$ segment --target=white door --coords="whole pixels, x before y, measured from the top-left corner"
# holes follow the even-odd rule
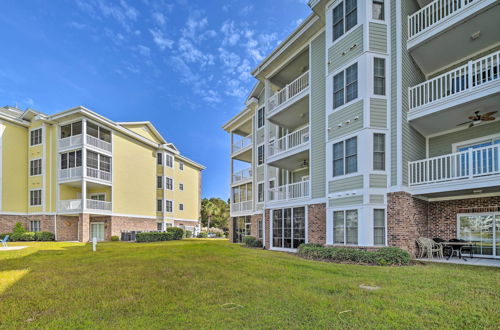
[[[91,241],[95,236],[97,239],[97,241],[104,241],[104,223],[91,223],[91,227],[90,238]]]

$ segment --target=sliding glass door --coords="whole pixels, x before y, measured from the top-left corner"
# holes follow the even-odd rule
[[[475,255],[494,257],[500,257],[500,213],[487,213],[485,214],[463,214],[458,216],[458,235],[460,239],[470,241],[476,243],[473,251]]]
[[[273,224],[272,233],[272,246],[276,248],[295,249],[301,244],[305,242],[305,207],[299,207],[297,208],[289,208],[273,210],[272,213],[273,217],[272,226]]]

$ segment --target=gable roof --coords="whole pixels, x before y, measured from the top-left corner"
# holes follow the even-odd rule
[[[162,144],[167,144],[167,142],[151,122],[147,121],[140,121],[138,122],[117,122],[117,124],[130,130],[132,130],[131,128],[136,127],[145,129],[148,132],[156,139],[153,141]],[[149,134],[141,134],[141,131],[139,131],[133,130],[135,133],[139,134],[144,137],[147,138],[152,139],[147,135]]]

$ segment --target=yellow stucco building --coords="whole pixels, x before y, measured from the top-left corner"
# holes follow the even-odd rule
[[[48,115],[29,109],[24,111],[11,107],[0,107],[0,233],[11,232],[16,222],[22,222],[29,231],[49,231],[54,233],[57,240],[87,241],[92,237],[107,241],[112,236],[121,236],[121,232],[163,230],[170,226],[182,227],[192,231],[199,227],[201,200],[201,174],[203,166],[183,156],[173,144],[166,141],[150,122],[115,122],[83,107],[77,107],[52,115]]]

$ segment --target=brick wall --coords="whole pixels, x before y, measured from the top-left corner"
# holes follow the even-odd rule
[[[270,229],[270,211],[271,210],[267,209],[265,211],[265,244],[264,244],[266,249],[269,249],[270,247],[270,238],[271,234]]]
[[[234,234],[233,221],[233,217],[230,217],[229,220],[228,227],[229,233],[229,237],[228,237],[230,242],[233,243],[234,243]]]
[[[57,218],[57,241],[78,241],[78,225],[79,217],[75,216],[62,216],[58,215]]]
[[[262,221],[262,214],[256,214],[251,216],[251,235],[257,238],[259,237],[258,228],[258,223],[261,219]]]
[[[121,231],[157,231],[157,223],[156,219],[143,218],[129,217],[115,216],[111,216],[110,236],[121,236]]]
[[[319,204],[313,204],[308,206],[308,243],[315,243],[326,244],[326,203]]]

